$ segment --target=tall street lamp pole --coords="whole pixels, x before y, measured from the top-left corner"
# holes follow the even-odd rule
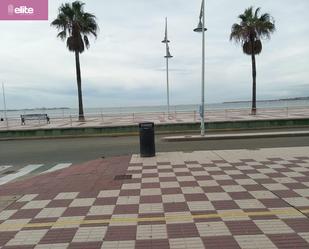
[[[197,32],[202,33],[202,87],[201,92],[202,90],[201,97],[200,115],[201,119],[201,136],[205,136],[205,31],[207,31],[206,27],[205,26],[205,2],[206,1],[202,0],[202,4],[200,14],[198,27],[195,30],[194,28],[194,32]]]
[[[4,112],[4,116],[6,123],[7,129],[8,127],[8,123],[7,114],[6,101],[5,94],[4,85],[2,82],[2,88],[3,96],[3,100]]]
[[[166,55],[163,57],[166,58],[166,72],[167,90],[167,105],[168,119],[170,116],[170,104],[169,87],[169,59],[173,57],[170,53],[169,49],[169,45],[167,44],[171,41],[168,40],[167,20],[167,16],[165,19],[165,36],[163,41],[161,42],[166,44]]]

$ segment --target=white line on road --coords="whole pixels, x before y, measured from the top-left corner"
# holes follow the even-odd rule
[[[42,172],[42,174],[44,173],[48,173],[56,171],[62,169],[69,167],[73,164],[70,163],[60,163],[62,164],[58,164],[46,171]]]
[[[13,166],[8,166],[4,165],[6,166],[0,166],[0,172],[5,170]]]
[[[1,178],[0,179],[0,185],[6,184],[7,183],[22,176],[26,175],[44,165],[42,164],[37,164],[33,165],[29,165],[21,169],[14,174],[10,174],[5,176]]]

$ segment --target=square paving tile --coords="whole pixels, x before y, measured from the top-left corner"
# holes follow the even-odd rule
[[[287,234],[295,232],[284,222],[280,220],[255,220],[254,222],[264,234]]]
[[[109,215],[113,214],[115,207],[115,205],[103,205],[101,206],[91,206],[87,215],[91,216],[102,215]]]
[[[241,248],[250,249],[266,248],[273,249],[277,248],[273,242],[265,235],[261,234],[257,234],[259,235],[241,235],[235,236],[234,235],[235,239]]]
[[[76,228],[68,228],[62,229],[58,228],[60,229],[54,229],[50,230],[41,238],[40,243],[41,244],[48,244],[67,243],[71,243],[71,242],[75,235],[77,230]]]
[[[60,193],[53,199],[58,200],[69,200],[74,199],[78,196],[79,192],[69,192],[65,193]]]
[[[158,239],[154,240],[137,240],[135,246],[136,249],[143,249],[147,248],[156,249],[169,249],[169,243],[168,239]]]
[[[233,235],[245,235],[263,234],[262,230],[252,221],[250,220],[244,220],[242,221],[226,221],[225,223]]]
[[[308,244],[306,240],[305,240],[300,236],[299,235],[294,233],[295,234],[278,234],[268,235],[268,236],[272,242],[274,244],[278,247],[276,248],[308,248]]]
[[[39,244],[34,247],[34,249],[67,249],[69,245],[69,243],[57,243],[55,244]]]
[[[29,201],[27,204],[22,207],[22,209],[41,209],[47,206],[50,201],[51,200],[32,200],[34,201]]]
[[[101,249],[135,249],[135,240],[126,240],[122,241],[104,241],[102,245]]]
[[[90,206],[94,203],[95,199],[96,198],[78,198],[76,199],[75,199],[71,202],[70,207],[86,207]]]
[[[9,241],[6,245],[9,246],[19,246],[32,245],[36,245],[44,236],[47,232],[47,230],[33,230],[31,231],[21,231],[16,234],[14,238]]]
[[[102,242],[73,242],[69,245],[68,249],[85,249],[83,248],[92,249],[100,249],[102,245]]]
[[[204,244],[205,248],[218,249],[224,249],[222,248],[230,249],[234,249],[247,248],[245,247],[240,247],[239,245],[233,236],[214,236],[212,237],[203,237],[201,238]],[[267,248],[265,247],[261,247],[262,249]]]
[[[171,249],[203,249],[205,248],[202,239],[199,237],[193,237],[191,238],[181,238],[169,239],[169,244]]]
[[[39,195],[37,194],[27,194],[25,195],[16,201],[19,202],[27,202],[31,201],[37,197]]]
[[[18,211],[19,210],[4,210],[0,212],[0,221],[3,221],[8,219]]]
[[[167,229],[168,237],[171,238],[183,238],[194,237],[198,237],[199,235],[198,229],[194,223],[179,223],[177,224],[167,224]]]
[[[109,226],[106,233],[105,238],[106,241],[111,241],[128,240],[136,240],[137,227],[135,226]]]
[[[161,203],[149,203],[151,204],[143,203],[145,204],[140,204],[139,207],[139,213],[143,214],[148,213],[148,214],[155,213],[163,213],[164,211],[163,204]]]
[[[139,240],[145,240],[150,239],[148,240],[157,239],[167,239],[168,237],[166,225],[138,225],[137,228],[137,232],[136,239]]]
[[[66,209],[65,207],[57,207],[55,208],[45,208],[40,211],[36,216],[35,218],[51,218],[58,217],[62,216],[62,215]]]
[[[95,227],[91,226],[93,227],[80,227],[75,234],[73,239],[72,242],[86,242],[103,241],[107,230],[107,227],[105,226]]]
[[[197,225],[196,226],[200,235],[200,237],[204,237],[223,236],[228,236],[232,234],[224,222],[199,222],[195,224]]]

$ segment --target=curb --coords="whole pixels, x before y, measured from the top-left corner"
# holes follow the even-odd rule
[[[195,141],[216,140],[235,139],[239,139],[260,138],[266,138],[287,137],[294,137],[305,136],[309,136],[309,131],[295,131],[293,132],[278,132],[256,133],[249,133],[235,134],[213,135],[208,135],[204,136],[198,135],[184,136],[180,136],[166,137],[162,138],[163,141],[170,142],[174,142]]]
[[[138,125],[132,125],[114,126],[82,127],[72,127],[47,129],[3,130],[0,131],[0,140],[16,140],[35,139],[68,138],[91,137],[95,136],[99,137],[125,136],[138,135]],[[234,131],[257,130],[269,129],[292,128],[309,128],[309,118],[301,118],[297,119],[281,119],[259,120],[224,121],[212,122],[206,122],[206,129],[209,131],[217,132],[224,131]],[[167,134],[199,132],[200,128],[200,123],[175,123],[171,124],[156,124],[155,129],[157,134]]]

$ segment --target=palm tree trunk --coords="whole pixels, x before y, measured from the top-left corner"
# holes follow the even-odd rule
[[[253,80],[252,89],[252,106],[251,113],[252,115],[256,115],[257,108],[256,107],[256,63],[254,47],[254,41],[255,40],[251,41],[252,47],[251,60],[252,58],[252,76]]]
[[[85,121],[83,106],[82,94],[81,79],[81,72],[80,67],[79,52],[77,51],[75,51],[76,70],[77,83],[78,93],[79,113],[79,121]]]

